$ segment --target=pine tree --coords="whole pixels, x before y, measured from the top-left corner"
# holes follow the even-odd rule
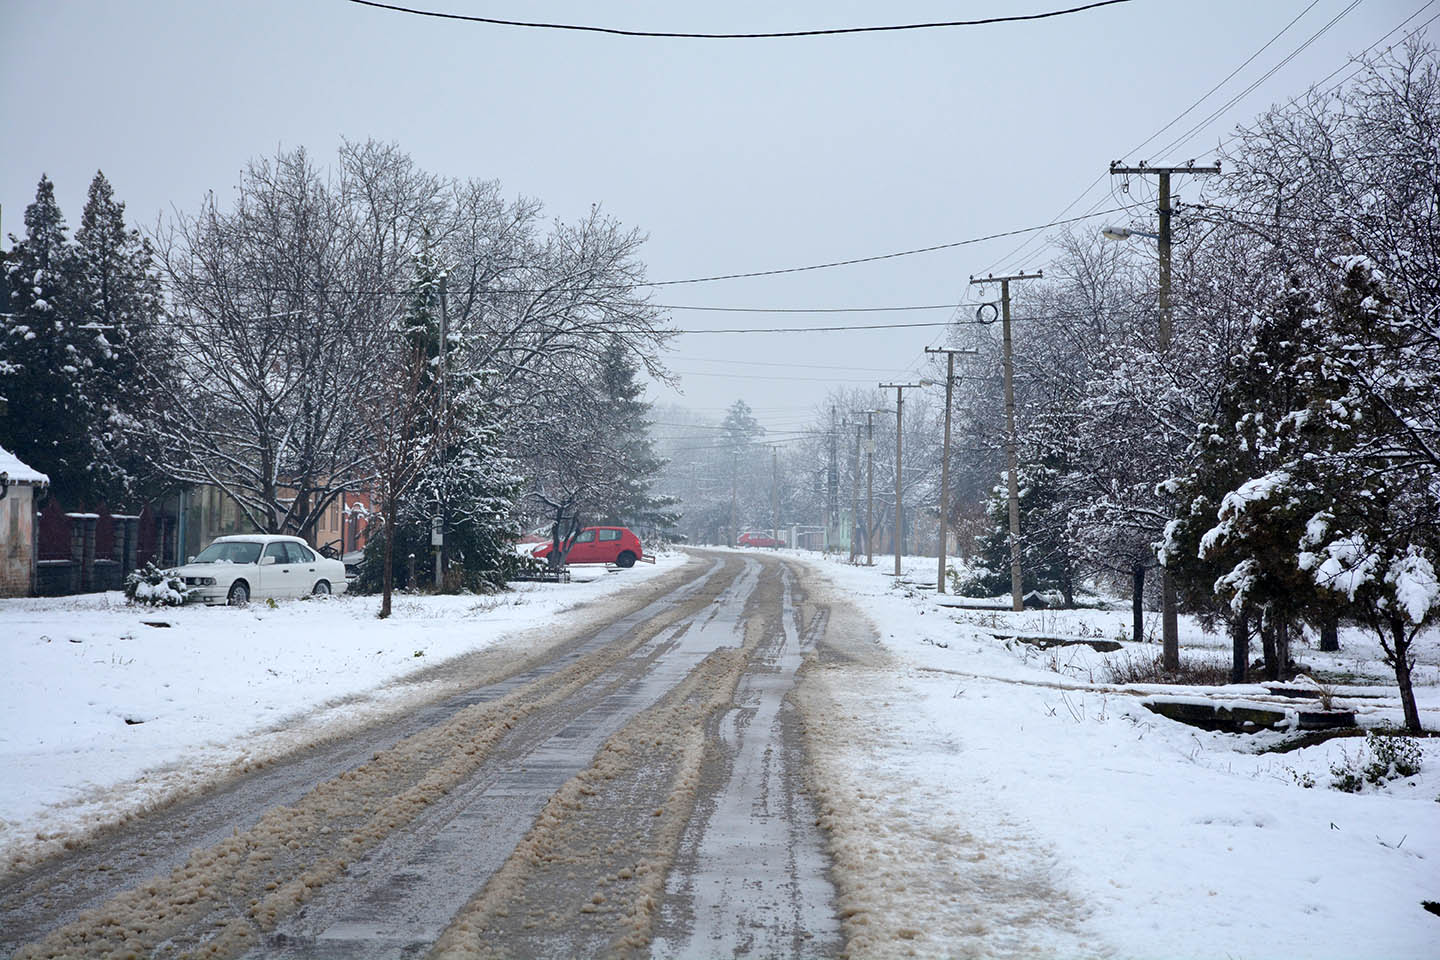
[[[93,358],[86,391],[94,403],[93,420],[87,427],[94,450],[92,472],[96,493],[114,501],[154,490],[161,482],[155,471],[159,458],[152,432],[143,428],[145,419],[161,415],[163,392],[158,387],[167,377],[171,359],[163,341],[160,320],[163,305],[158,280],[151,270],[153,251],[137,230],[125,228],[124,204],[116,200],[104,172],[96,172],[75,238],[74,259],[74,304],[77,320],[77,335]]]
[[[94,359],[76,326],[74,288],[75,257],[62,214],[55,200],[53,183],[42,175],[34,201],[25,210],[26,237],[14,245],[6,264],[9,301],[3,328],[3,356],[0,360],[0,395],[6,400],[0,419],[0,444],[51,477],[51,490],[66,503],[84,502],[92,491],[92,448],[87,428],[95,419],[95,406],[88,392]]]
[[[600,385],[603,414],[615,439],[614,448],[619,460],[607,466],[621,476],[620,490],[604,516],[604,522],[638,528],[648,534],[670,530],[679,521],[678,498],[652,493],[654,484],[667,461],[656,454],[650,431],[650,404],[641,399],[645,390],[636,380],[637,367],[629,358],[623,341],[611,336],[600,358]]]

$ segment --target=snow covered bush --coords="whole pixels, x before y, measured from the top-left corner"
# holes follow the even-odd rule
[[[181,578],[168,571],[157,568],[153,562],[147,562],[146,566],[127,575],[124,582],[124,592],[129,602],[152,606],[179,606],[183,604],[190,591]]]
[[[1401,780],[1416,775],[1422,769],[1422,755],[1418,742],[1408,737],[1371,731],[1367,735],[1365,747],[1353,757],[1347,753],[1342,754],[1342,761],[1331,766],[1332,787],[1343,792],[1359,793],[1367,783],[1379,788],[1394,780]]]

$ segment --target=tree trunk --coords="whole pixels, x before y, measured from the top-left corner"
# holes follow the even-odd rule
[[[393,586],[393,562],[394,540],[397,508],[393,500],[387,504],[385,515],[384,544],[382,578],[382,604],[378,617],[383,620],[391,615],[391,602]]]
[[[1276,626],[1276,641],[1277,679],[1284,679],[1291,666],[1289,626],[1288,621],[1282,619]]]
[[[1324,616],[1320,625],[1319,650],[1323,652],[1338,652],[1340,648],[1338,638],[1338,616],[1333,614]]]
[[[1394,667],[1401,698],[1406,730],[1412,733],[1418,733],[1422,730],[1412,686],[1411,667],[1408,656],[1410,643],[1403,620],[1397,616],[1391,616],[1390,621],[1392,635]]]
[[[1265,667],[1266,678],[1271,681],[1277,681],[1279,677],[1279,663],[1277,657],[1275,627],[1273,623],[1267,619],[1262,624],[1260,629]]]
[[[1132,638],[1134,642],[1142,642],[1144,638],[1144,617],[1143,602],[1145,575],[1145,566],[1137,561],[1132,567],[1133,586],[1132,591],[1132,609],[1133,619]]]
[[[1249,661],[1249,646],[1250,640],[1247,614],[1243,611],[1230,623],[1230,630],[1232,646],[1232,663],[1230,679],[1232,683],[1244,683],[1247,677]]]

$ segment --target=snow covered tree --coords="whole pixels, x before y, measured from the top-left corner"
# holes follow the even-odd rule
[[[602,515],[603,522],[632,526],[651,533],[660,533],[674,527],[678,519],[676,498],[654,493],[653,488],[665,461],[655,453],[649,420],[650,404],[643,400],[644,387],[636,381],[637,368],[620,337],[611,336],[598,360],[602,411],[615,438],[614,451],[620,458],[604,467],[618,473],[621,484],[616,499]]]
[[[1023,464],[1018,472],[1021,536],[1022,590],[1027,594],[1033,591],[1059,591],[1066,606],[1073,606],[1077,576],[1073,542],[1069,540],[1057,489],[1062,471],[1045,465]],[[970,575],[959,584],[961,594],[987,597],[1008,593],[1011,587],[1008,497],[1008,486],[1003,482],[994,488],[987,502],[988,529],[978,538],[977,549]]]
[[[111,501],[158,490],[165,482],[155,467],[162,455],[146,422],[162,414],[165,393],[155,386],[174,375],[170,347],[163,325],[163,302],[158,278],[153,271],[153,250],[136,229],[126,227],[123,204],[115,199],[112,186],[100,171],[91,184],[74,245],[73,298],[78,330],[89,340],[89,352],[94,358],[86,388],[95,406],[95,420],[87,427],[94,449],[93,470],[99,492]]]
[[[70,504],[89,500],[96,488],[92,471],[95,456],[89,428],[97,420],[97,406],[90,395],[93,337],[78,328],[74,285],[75,259],[64,219],[55,199],[53,182],[41,176],[34,201],[25,210],[26,237],[18,242],[12,234],[12,248],[5,265],[10,298],[3,320],[3,352],[0,356],[0,396],[5,400],[0,413],[0,443],[52,478],[52,492]]]
[[[407,313],[400,318],[386,347],[370,359],[376,379],[365,395],[361,412],[364,428],[363,440],[370,458],[370,487],[383,522],[379,536],[367,544],[367,554],[378,560],[382,599],[379,618],[389,617],[403,512],[410,506],[414,489],[445,443],[441,428],[441,398],[434,353],[439,333],[433,309],[437,295],[432,266],[423,259],[418,262]]]

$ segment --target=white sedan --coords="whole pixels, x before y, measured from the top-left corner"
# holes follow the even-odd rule
[[[344,593],[347,587],[344,563],[317,555],[301,538],[276,535],[237,535],[217,538],[202,552],[174,571],[190,589],[187,601],[211,604],[243,604],[251,599],[274,598],[278,599]]]

